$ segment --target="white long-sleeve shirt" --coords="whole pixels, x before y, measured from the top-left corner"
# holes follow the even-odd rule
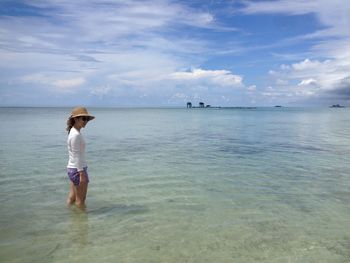
[[[67,143],[69,155],[69,159],[68,163],[67,168],[77,168],[79,172],[84,170],[82,169],[87,166],[85,156],[85,141],[82,135],[78,130],[73,127],[72,127],[70,131],[68,136]]]

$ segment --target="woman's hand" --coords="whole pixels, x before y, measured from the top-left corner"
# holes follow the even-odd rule
[[[83,184],[81,183],[86,184],[87,182],[87,178],[84,171],[79,171],[80,179],[80,184]]]

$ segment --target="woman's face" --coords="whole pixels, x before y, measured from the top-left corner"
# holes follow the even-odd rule
[[[80,117],[76,118],[76,125],[80,128],[85,128],[86,125],[89,120],[89,118],[85,116]]]

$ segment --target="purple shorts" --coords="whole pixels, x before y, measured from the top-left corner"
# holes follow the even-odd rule
[[[80,182],[80,176],[77,168],[67,168],[67,171],[69,179],[72,181],[75,186],[79,186]],[[84,169],[85,174],[87,178],[87,182],[89,183],[89,179],[87,171],[87,167],[82,168]]]

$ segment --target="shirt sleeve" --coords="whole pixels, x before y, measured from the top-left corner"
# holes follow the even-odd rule
[[[73,136],[71,140],[71,150],[74,156],[74,158],[76,161],[78,171],[83,171],[82,157],[81,148],[81,136],[79,135],[75,135],[77,136]]]

